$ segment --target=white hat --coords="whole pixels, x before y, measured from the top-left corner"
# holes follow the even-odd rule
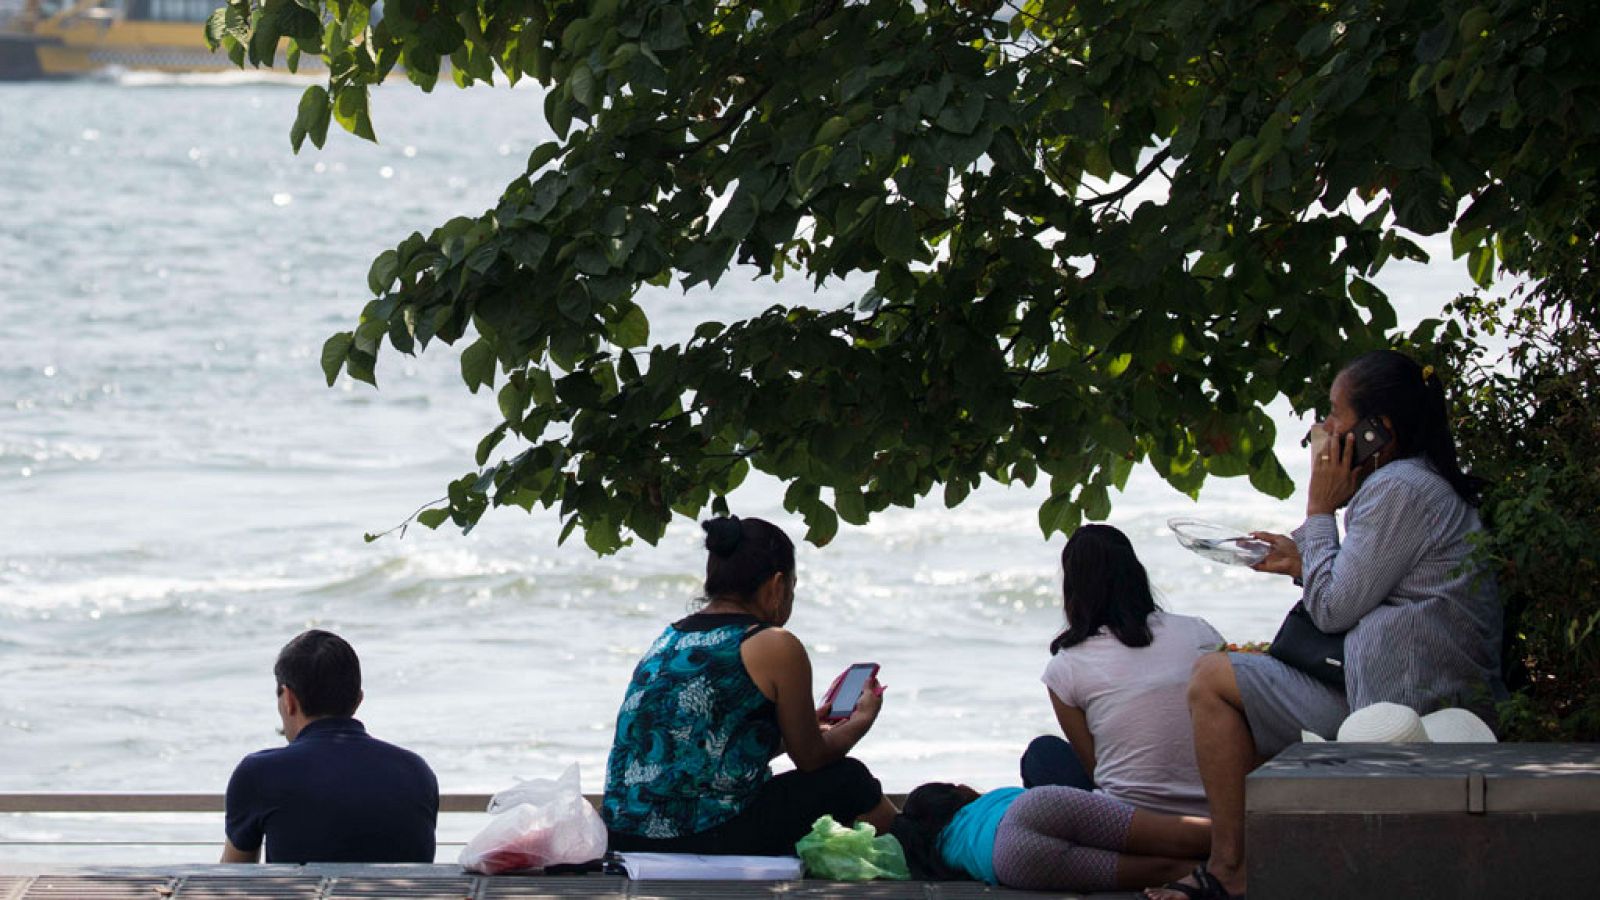
[[[1335,740],[1342,742],[1381,743],[1435,742],[1442,743],[1475,743],[1496,742],[1493,733],[1479,717],[1467,710],[1456,708],[1443,709],[1420,718],[1410,707],[1382,701],[1357,710],[1345,719],[1339,729]],[[1309,731],[1302,731],[1302,740],[1306,742],[1322,742],[1323,738]]]
[[[1395,703],[1379,702],[1354,711],[1340,726],[1336,739],[1341,742],[1383,743],[1428,742],[1430,738],[1417,713],[1409,707]]]
[[[1492,730],[1483,720],[1469,710],[1458,708],[1445,708],[1421,717],[1421,723],[1431,741],[1439,743],[1493,743],[1497,740]]]

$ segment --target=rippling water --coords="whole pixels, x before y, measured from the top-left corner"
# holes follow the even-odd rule
[[[354,323],[371,257],[412,231],[488,207],[545,133],[537,91],[380,88],[373,102],[381,146],[333,133],[327,150],[290,154],[287,137],[300,87],[233,79],[140,77],[108,82],[0,86],[0,790],[220,790],[240,755],[276,743],[271,662],[284,640],[311,625],[347,635],[365,661],[368,727],[427,756],[446,790],[491,789],[580,760],[589,790],[598,790],[616,706],[637,653],[693,599],[702,561],[693,524],[681,519],[661,545],[598,560],[577,541],[558,549],[553,515],[492,512],[470,536],[418,529],[368,545],[361,534],[395,525],[467,467],[477,439],[497,420],[492,396],[465,393],[451,347],[414,360],[388,353],[379,368],[381,391],[347,381],[325,388],[316,358],[325,335]],[[880,661],[889,690],[881,720],[856,752],[895,790],[937,777],[990,786],[1015,781],[1015,757],[1029,738],[1054,726],[1038,677],[1058,621],[1059,540],[1042,541],[1033,515],[1040,493],[989,486],[953,512],[937,501],[844,530],[826,550],[803,546],[794,629],[810,646],[820,687],[850,661]],[[1181,550],[1161,526],[1168,515],[1197,514],[1256,527],[1292,528],[1304,498],[1276,503],[1239,480],[1212,482],[1197,505],[1140,470],[1111,519],[1128,531],[1171,610],[1204,615],[1232,640],[1266,639],[1295,595],[1284,580],[1208,563]],[[728,277],[715,292],[658,291],[645,299],[659,341],[682,338],[701,317],[729,318],[779,302],[839,305],[857,291]],[[1405,324],[1432,313],[1466,281],[1437,242],[1439,262],[1386,275]],[[732,505],[803,532],[774,483],[753,478]],[[1288,440],[1285,461],[1299,481],[1306,467]],[[1279,414],[1285,436],[1305,427]]]

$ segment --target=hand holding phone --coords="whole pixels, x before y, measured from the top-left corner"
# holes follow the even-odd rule
[[[1365,464],[1393,440],[1393,436],[1380,418],[1375,416],[1358,423],[1352,432],[1355,436],[1354,449],[1354,465],[1359,466]]]
[[[1356,432],[1347,432],[1329,441],[1324,452],[1313,456],[1311,464],[1311,475],[1307,489],[1307,515],[1332,514],[1347,504],[1364,478],[1361,468],[1355,461]]]
[[[881,694],[883,688],[875,683],[879,666],[875,663],[857,663],[850,666],[836,678],[824,696],[818,711],[819,719],[826,724],[847,721],[862,703],[864,694],[870,690],[874,698]]]

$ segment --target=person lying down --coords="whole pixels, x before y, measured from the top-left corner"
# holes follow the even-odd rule
[[[913,877],[929,880],[971,879],[1017,889],[1085,892],[1135,889],[1163,884],[1186,874],[1210,852],[1210,822],[1207,818],[1158,813],[1140,809],[1098,793],[1062,786],[1008,787],[981,794],[967,785],[928,783],[913,789],[890,829],[903,846]]]

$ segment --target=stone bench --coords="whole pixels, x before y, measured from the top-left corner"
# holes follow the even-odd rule
[[[1295,745],[1250,775],[1247,784],[1246,844],[1248,853],[1250,896],[1256,900],[1338,898],[1519,898],[1600,896],[1600,744],[1312,744]]]
[[[781,898],[785,900],[1043,900],[1080,900],[1080,894],[1019,892],[968,882],[888,882],[846,883],[810,880],[753,882],[634,881],[614,876],[531,877],[517,876],[485,877],[469,875],[452,865],[304,865],[34,866],[0,863],[0,900],[356,900],[566,900],[583,897],[598,900],[697,900],[701,898]],[[1133,894],[1097,894],[1096,900],[1137,900]]]

